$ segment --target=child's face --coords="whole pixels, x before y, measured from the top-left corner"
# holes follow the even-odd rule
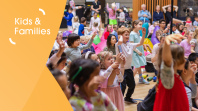
[[[100,81],[101,76],[99,76],[100,69],[99,65],[98,67],[96,67],[92,74],[90,76],[89,80],[87,81],[88,85],[87,83],[87,89],[88,91],[86,92],[91,92],[97,89],[98,89],[98,88],[100,84],[98,81]]]
[[[116,31],[117,31],[117,25],[115,25],[113,29]]]
[[[196,21],[198,22],[198,17],[196,17],[195,20]]]
[[[106,69],[113,64],[114,60],[112,54],[110,53],[111,54],[107,55],[104,61],[104,63],[105,69]]]
[[[57,67],[57,69],[62,70],[63,70],[63,69],[65,66],[67,59],[63,60]]]
[[[123,37],[123,42],[126,43],[129,39],[129,32],[125,31],[126,32],[122,35]]]
[[[71,8],[70,10],[68,10],[69,13],[73,13],[72,12]]]
[[[183,73],[182,74],[186,75],[183,77],[187,78],[191,78],[192,77],[194,73],[193,69],[191,69],[191,64],[190,61],[187,69],[184,69]]]
[[[86,43],[84,39],[81,39],[81,43],[83,44],[87,44]]]
[[[187,32],[187,28],[185,28],[184,27],[183,32]]]
[[[160,42],[162,45],[164,43],[165,39],[164,37],[163,37]]]
[[[97,18],[97,13],[96,13],[92,16],[95,18]]]
[[[66,75],[61,75],[63,76],[60,76],[57,80],[58,83],[65,94],[68,99],[70,98],[70,94],[71,92],[69,88],[67,87],[67,83],[68,83]]]
[[[75,48],[79,46],[80,44],[80,39],[78,39],[75,41],[74,42],[72,46],[73,47]]]
[[[135,24],[135,28],[139,29],[137,30],[142,30],[142,22],[139,22],[136,26]]]
[[[190,32],[188,36],[188,40],[192,40],[193,32]]]
[[[121,10],[120,8],[119,12],[123,12],[122,8]]]
[[[180,25],[179,28],[179,30],[182,30],[184,26],[182,25]]]
[[[57,37],[57,41],[61,41],[62,39],[62,33],[60,33]]]
[[[191,21],[191,18],[187,18],[187,21]]]
[[[176,31],[176,26],[174,26],[173,28],[172,26],[172,31]]]
[[[158,26],[158,22],[155,22],[154,25],[154,27]]]
[[[92,54],[91,57],[91,59],[98,62],[99,64],[100,62],[100,61],[97,55],[96,54]]]
[[[194,62],[191,62],[191,64],[196,64],[198,69],[198,56]]]
[[[114,45],[117,41],[115,36],[112,36],[111,39],[111,44]]]

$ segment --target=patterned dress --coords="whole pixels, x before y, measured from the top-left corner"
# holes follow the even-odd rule
[[[69,101],[72,107],[73,107],[77,110],[75,111],[118,111],[116,107],[111,101],[107,95],[101,91],[97,91],[98,95],[94,97],[91,97],[90,102],[89,99],[88,101],[84,95],[79,92],[77,92],[71,97]]]

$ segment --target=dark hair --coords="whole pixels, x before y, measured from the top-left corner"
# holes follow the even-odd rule
[[[67,41],[68,46],[72,46],[72,45],[76,40],[80,39],[80,36],[74,33],[70,34],[69,35]]]
[[[196,58],[198,58],[198,53],[191,53],[188,58],[189,61],[191,62],[195,62]]]
[[[68,10],[69,12],[69,10],[73,11],[73,8],[69,7]]]
[[[115,38],[115,35],[111,34],[110,34],[107,39],[107,47],[110,48],[111,44],[111,39],[114,35]],[[117,43],[117,38],[116,41]]]
[[[51,72],[52,74],[57,81],[58,77],[62,76],[63,74],[60,70],[56,69],[55,69],[51,70]]]
[[[134,30],[135,26],[136,24],[137,26],[140,22],[144,23],[140,20],[135,20],[134,22],[133,20],[132,26],[132,30]]]
[[[79,86],[79,87],[83,85],[90,77],[90,76],[94,71],[97,68],[95,67],[99,67],[99,63],[90,59],[77,59],[73,61],[72,62],[68,73],[69,75],[69,81],[71,81],[71,95],[73,95],[75,91],[74,86],[73,88],[73,84],[75,84]],[[78,75],[75,74],[79,71],[80,66],[81,68],[82,66],[82,70],[78,73]],[[75,77],[74,79],[72,78]]]
[[[184,68],[187,70],[189,66],[189,60],[187,58],[185,64]]]
[[[160,19],[162,20],[159,20],[159,24],[161,24],[163,22],[167,23],[166,22],[164,19]]]
[[[49,56],[50,59],[51,57],[51,56],[58,52],[58,50],[52,50]]]
[[[81,18],[81,23],[84,23],[86,20],[86,18],[84,17]]]
[[[63,52],[60,59],[57,63],[58,66],[63,60],[67,59],[66,53]],[[49,63],[51,64],[48,64],[47,66],[49,70],[53,70],[54,69],[53,64]],[[55,53],[49,57],[51,58],[51,56],[52,56],[57,53],[58,52]]]
[[[67,54],[63,52],[60,59],[57,63],[58,66],[63,60],[67,59],[66,55]]]
[[[177,29],[181,34],[183,30],[184,29],[180,30],[179,27],[184,24],[180,23],[179,23],[175,26],[177,26]]]
[[[96,53],[92,52],[90,52],[87,59],[90,59],[91,59],[91,56]],[[81,58],[84,59],[86,59],[85,57],[86,53],[84,54],[82,54]]]
[[[196,18],[198,18],[198,16],[193,17]]]

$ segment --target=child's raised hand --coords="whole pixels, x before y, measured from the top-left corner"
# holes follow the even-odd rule
[[[123,41],[123,38],[120,34],[120,37],[118,41],[118,45],[122,45]]]
[[[116,57],[116,61],[119,65],[121,63],[123,55],[122,57],[122,53],[119,53]]]
[[[110,66],[114,69],[117,69],[119,66],[119,64],[115,62]]]
[[[146,35],[146,29],[144,27],[142,30],[142,34]]]
[[[173,42],[177,41],[179,43],[183,40],[181,39],[185,39],[185,37],[180,34],[173,34],[175,35],[170,35],[165,38],[165,41],[169,46],[171,42]]]
[[[125,66],[126,62],[126,58],[124,54],[121,55],[123,56],[122,59],[121,66]]]

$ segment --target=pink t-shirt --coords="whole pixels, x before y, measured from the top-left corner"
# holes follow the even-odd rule
[[[180,44],[184,49],[185,53],[184,51],[184,55],[188,57],[191,53],[191,44],[186,41],[188,40],[183,40]]]
[[[116,13],[117,7],[115,5],[115,13],[114,15],[114,10],[110,8],[109,9],[108,3],[106,7],[109,13],[109,19],[115,20],[116,18]]]

